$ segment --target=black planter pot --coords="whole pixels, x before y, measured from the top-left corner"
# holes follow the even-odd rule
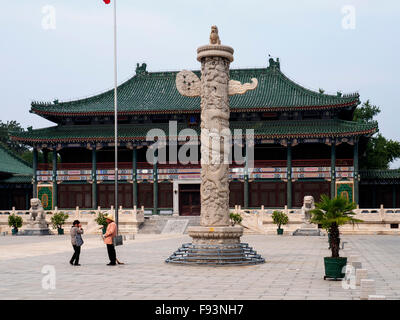
[[[58,231],[58,235],[63,235],[64,233],[64,229],[60,228],[58,228],[57,231]]]
[[[344,267],[346,266],[347,262],[347,257],[340,257],[336,258],[328,257],[324,257],[325,273],[324,280],[328,278],[329,279],[343,279],[345,276],[345,272]]]
[[[12,230],[12,235],[14,235],[18,234],[18,228],[14,227]]]
[[[280,228],[277,229],[277,234],[279,235],[283,235],[283,232],[284,230]]]

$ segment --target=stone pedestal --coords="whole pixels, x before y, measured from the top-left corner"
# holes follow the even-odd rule
[[[49,228],[32,228],[34,229],[27,228],[29,229],[25,229],[23,233],[20,234],[23,235],[34,236],[37,235],[51,235]]]
[[[166,260],[166,262],[173,263],[204,265],[243,265],[256,264],[265,262],[263,258],[250,247],[246,244],[239,241],[243,233],[243,227],[209,227],[199,226],[188,228],[188,233],[193,239],[193,243],[185,244]]]
[[[208,244],[213,245],[222,244],[220,245],[229,244],[236,244],[240,243],[240,238],[243,234],[243,227],[208,227],[200,226],[198,227],[189,227],[188,232],[189,236],[191,236],[193,240],[193,244],[203,244],[201,245]]]
[[[31,220],[29,224],[25,229],[21,235],[50,235],[51,233],[47,225],[47,223],[43,216],[37,216],[39,217],[35,217],[35,220]]]
[[[303,212],[303,223],[300,228],[293,232],[293,236],[321,236],[321,232],[318,228],[318,226],[310,222],[311,218],[311,216],[310,211],[314,209],[315,209],[314,200],[315,199],[311,196],[305,196],[304,198],[302,210]]]
[[[51,233],[48,227],[46,220],[46,215],[40,200],[37,198],[33,198],[30,202],[31,204],[29,222],[28,226],[21,235],[50,235]]]

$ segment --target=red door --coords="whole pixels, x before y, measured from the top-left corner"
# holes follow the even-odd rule
[[[200,216],[200,184],[184,184],[179,186],[179,209],[180,215],[185,216]]]

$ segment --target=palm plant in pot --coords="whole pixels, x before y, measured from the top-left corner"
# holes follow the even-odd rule
[[[14,214],[13,214],[8,217],[8,225],[13,228],[12,230],[12,234],[15,235],[18,233],[18,228],[21,228],[23,223],[23,221],[22,217],[18,216],[17,216]]]
[[[65,223],[69,216],[63,212],[57,212],[59,213],[55,213],[51,218],[51,221],[54,229],[57,229],[58,233],[58,235],[62,235],[64,234],[64,230],[62,227]]]
[[[337,279],[344,278],[345,274],[343,268],[347,263],[347,258],[339,256],[340,245],[339,247],[340,237],[339,226],[349,223],[355,224],[363,221],[352,217],[356,214],[352,211],[356,208],[356,204],[341,196],[338,196],[332,199],[325,195],[321,195],[321,201],[315,204],[315,208],[309,212],[312,214],[311,222],[322,226],[327,231],[330,236],[329,239],[330,243],[331,257],[324,257],[325,271],[325,275],[324,279],[328,278]]]
[[[274,211],[272,215],[272,217],[273,223],[277,225],[278,226],[277,233],[278,235],[282,235],[283,233],[283,229],[280,227],[283,225],[289,224],[288,223],[289,220],[288,215],[281,211]]]

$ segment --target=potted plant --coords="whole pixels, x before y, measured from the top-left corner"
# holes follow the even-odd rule
[[[99,213],[95,220],[99,226],[102,226],[102,233],[104,234],[106,233],[107,225],[106,219],[105,216],[105,212],[99,212]]]
[[[15,235],[18,233],[18,228],[22,227],[23,221],[22,217],[18,216],[17,216],[14,214],[10,215],[9,214],[8,221],[8,225],[13,228],[12,230],[12,234]]]
[[[316,208],[310,211],[312,215],[311,222],[316,224],[320,224],[327,232],[330,236],[329,237],[331,257],[324,257],[325,271],[324,279],[328,278],[337,279],[344,278],[345,274],[343,268],[347,263],[347,258],[339,256],[340,245],[339,247],[340,239],[339,227],[347,223],[351,223],[354,224],[363,221],[352,217],[356,214],[352,211],[356,208],[355,202],[350,202],[347,198],[339,196],[332,199],[325,195],[321,195],[321,201],[315,204]]]
[[[277,233],[278,235],[282,235],[283,234],[283,230],[281,227],[282,225],[286,225],[287,224],[289,220],[287,214],[281,211],[274,211],[272,215],[273,223],[277,225],[278,226]]]
[[[64,230],[62,227],[65,223],[69,216],[66,214],[62,212],[57,212],[59,213],[55,213],[51,218],[51,221],[54,229],[56,229],[57,227],[58,235],[62,235],[64,234]]]
[[[239,224],[241,223],[243,219],[239,213],[232,213],[230,214],[231,226],[234,226],[235,224]]]

